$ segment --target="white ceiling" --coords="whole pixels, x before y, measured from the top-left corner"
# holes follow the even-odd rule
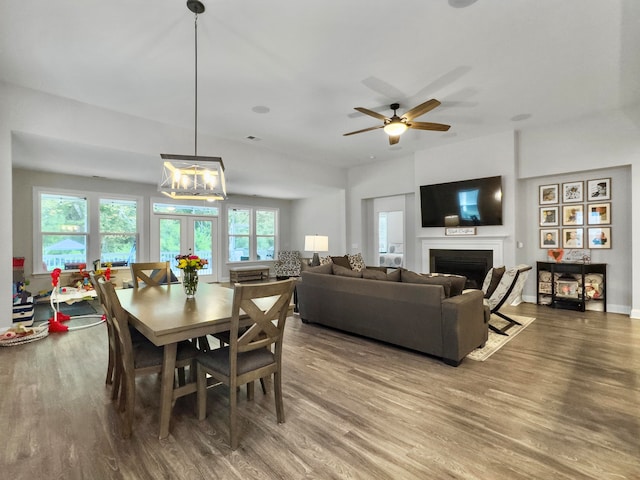
[[[639,9],[637,0],[401,0],[324,0],[320,2],[293,0],[203,0],[207,10],[198,19],[199,92],[199,134],[286,154],[289,159],[345,167],[405,156],[413,152],[500,131],[523,129],[562,122],[640,101]],[[191,130],[194,124],[194,17],[183,0],[0,0],[0,80]],[[378,120],[353,111],[353,107],[364,107],[390,115],[389,103],[400,102],[400,113],[433,97],[443,104],[417,120],[452,124],[450,132],[408,131],[397,146],[391,146],[381,129],[344,138],[343,133],[378,125]],[[22,136],[24,151],[52,148],[63,159],[65,145]],[[242,186],[233,183],[233,170],[241,160],[225,158],[230,190],[240,192]],[[109,162],[95,162],[92,174],[108,176]],[[255,113],[256,107],[268,107],[269,113]],[[135,155],[126,160],[136,164]]]

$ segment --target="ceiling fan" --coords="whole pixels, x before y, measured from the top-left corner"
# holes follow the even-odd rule
[[[413,119],[422,115],[439,106],[442,103],[435,99],[431,99],[413,108],[399,117],[395,111],[401,106],[397,103],[390,104],[390,107],[394,112],[391,118],[386,117],[380,113],[361,107],[355,107],[355,110],[383,121],[382,125],[368,128],[352,132],[346,133],[342,136],[347,136],[382,128],[389,136],[389,144],[393,145],[398,143],[401,134],[405,132],[408,128],[423,130],[446,131],[450,128],[450,125],[426,122],[414,122]]]

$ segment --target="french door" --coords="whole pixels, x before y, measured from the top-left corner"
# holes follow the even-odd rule
[[[152,231],[150,249],[150,257],[153,262],[156,258],[162,261],[169,260],[175,274],[179,279],[181,271],[177,269],[175,259],[176,255],[193,254],[208,261],[207,267],[198,271],[201,281],[208,282],[218,282],[218,261],[219,257],[218,238],[218,217],[202,216],[172,215],[161,215],[155,214],[155,219],[152,223]]]

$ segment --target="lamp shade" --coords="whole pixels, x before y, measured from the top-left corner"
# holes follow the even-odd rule
[[[187,200],[223,200],[227,199],[224,171],[224,165],[220,157],[210,157],[186,155],[180,155],[160,154],[164,160],[161,181],[157,189],[169,198]]]
[[[328,252],[328,236],[316,235],[305,235],[305,251],[314,252]]]

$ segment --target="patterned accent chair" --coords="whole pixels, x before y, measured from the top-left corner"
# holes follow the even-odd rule
[[[278,280],[285,279],[291,277],[299,277],[301,269],[301,259],[299,251],[280,251],[278,254],[278,259],[274,265],[274,271]]]

